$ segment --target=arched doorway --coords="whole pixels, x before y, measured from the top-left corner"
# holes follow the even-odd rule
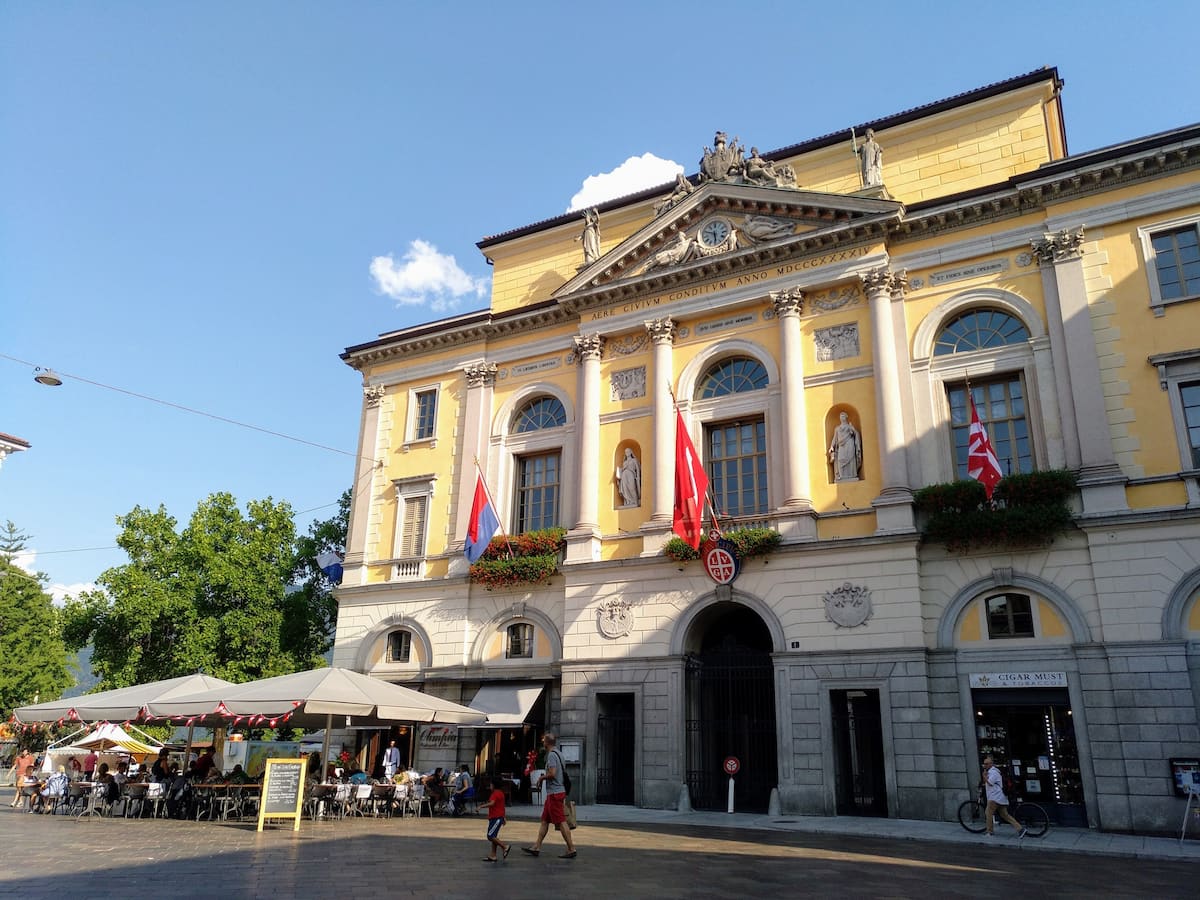
[[[770,631],[758,614],[743,604],[719,601],[699,613],[689,629],[685,644],[686,702],[686,779],[695,809],[726,809],[728,776],[722,771],[722,761],[730,755],[738,758],[742,767],[736,779],[736,810],[748,812],[766,812],[771,790],[777,782],[776,720]]]

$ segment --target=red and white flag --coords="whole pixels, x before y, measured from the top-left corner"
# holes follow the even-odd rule
[[[681,413],[677,408],[675,468],[675,494],[673,514],[673,532],[696,550],[700,543],[704,504],[709,482],[706,472],[691,440]]]
[[[971,414],[968,436],[968,475],[983,484],[987,498],[991,499],[995,486],[1003,478],[1001,469],[986,430],[980,420],[971,394],[968,388],[968,398]]]

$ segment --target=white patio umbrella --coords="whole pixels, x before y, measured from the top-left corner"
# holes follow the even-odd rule
[[[230,685],[228,681],[201,674],[194,674],[165,680],[62,699],[14,709],[14,715],[21,724],[56,722],[61,719],[80,722],[129,721],[136,719],[151,702],[199,692]]]
[[[148,713],[160,717],[186,717],[198,724],[227,726],[241,717],[259,724],[287,724],[299,727],[325,727],[325,736],[322,757],[323,772],[327,762],[329,738],[335,715],[357,720],[357,724],[398,722],[480,725],[486,721],[486,714],[452,702],[342,668],[329,667],[217,688],[188,696],[178,695],[149,704]]]

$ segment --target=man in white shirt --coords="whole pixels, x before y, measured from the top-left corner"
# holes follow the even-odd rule
[[[1013,827],[1019,838],[1025,836],[1026,831],[1017,820],[1012,817],[1008,811],[1009,800],[1003,791],[1003,776],[999,769],[995,766],[993,758],[989,755],[983,759],[983,781],[986,787],[987,806],[986,807],[985,820],[988,837],[993,836],[994,815],[998,812],[999,816]]]

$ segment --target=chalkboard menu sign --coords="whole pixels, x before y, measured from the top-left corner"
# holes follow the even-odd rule
[[[265,818],[294,818],[294,830],[299,831],[304,794],[305,773],[306,763],[304,759],[281,759],[267,759],[263,783],[258,824],[258,831],[263,830]]]

